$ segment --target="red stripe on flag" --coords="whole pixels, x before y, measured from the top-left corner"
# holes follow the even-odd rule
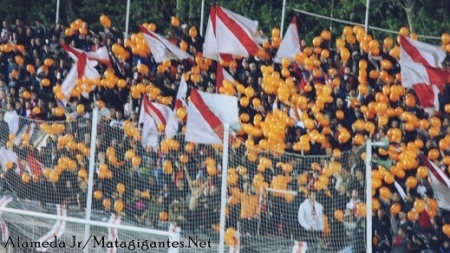
[[[416,94],[418,94],[418,97],[422,107],[425,108],[431,107],[435,107],[435,95],[433,90],[432,85],[430,85],[422,83],[417,83],[419,84],[414,84],[412,87]]]
[[[54,239],[54,237],[58,235],[58,234],[62,228],[64,221],[58,221],[57,224],[57,229],[50,235],[43,240],[43,244],[44,242],[48,242],[53,239]],[[64,215],[64,210],[60,205],[59,211],[57,215],[61,217]]]
[[[430,66],[430,65],[426,59],[425,59],[417,48],[411,44],[409,40],[404,36],[401,36],[400,39],[400,44],[401,46],[411,58],[414,62],[423,64],[425,66]]]
[[[177,99],[174,106],[174,112],[176,115],[177,110],[184,107],[183,101],[181,99]],[[182,120],[185,124],[187,119],[187,114]]]
[[[211,9],[210,14],[210,18],[212,25],[213,31],[217,42],[217,36],[216,32],[217,24],[217,8],[220,8],[217,6],[213,6]],[[219,55],[220,59],[226,62],[233,60],[233,56],[230,54],[225,54],[219,53]]]
[[[166,120],[164,116],[158,108],[154,106],[151,102],[149,102],[147,97],[145,96],[144,95],[143,101],[144,105],[144,109],[146,113],[152,117],[155,121],[161,121],[159,122],[165,126],[166,126]],[[154,118],[156,117],[157,119]]]
[[[436,85],[441,92],[444,90],[445,83],[449,83],[450,81],[450,73],[444,69],[429,67],[425,66],[429,79],[431,83],[432,84]]]
[[[27,161],[28,165],[30,169],[32,175],[42,175],[43,173],[42,167],[41,166],[33,156],[29,155],[28,154]]]
[[[174,106],[174,110],[175,112],[180,108],[184,107],[183,104],[182,100],[181,99],[177,99]]]
[[[87,55],[84,53],[82,53],[78,58],[77,62],[77,66],[78,78],[82,78],[84,76],[86,67],[87,59]]]
[[[75,55],[75,57],[79,58],[80,57],[82,53],[68,45],[64,44],[60,44],[63,49],[67,52],[69,52]]]
[[[211,128],[222,141],[224,140],[224,128],[222,123],[218,117],[212,112],[206,104],[201,96],[196,89],[192,89],[191,91],[190,98],[192,103],[197,109],[199,111],[201,115]],[[232,145],[236,143],[237,139],[237,138],[230,134],[229,135],[229,145]]]
[[[424,164],[428,169],[435,177],[441,184],[445,185],[450,188],[450,185],[447,184],[445,179],[442,177],[440,173],[438,173],[436,166],[433,164],[432,163],[428,158],[423,155],[422,154],[422,159],[424,163]]]
[[[216,93],[219,93],[220,88],[223,86],[223,81],[225,80],[223,67],[219,64],[217,65],[216,82]]]
[[[293,18],[294,19],[292,19],[290,24],[298,25],[297,24],[297,19],[295,15]]]
[[[141,24],[140,27],[141,32],[142,32],[156,40],[163,45],[165,49],[171,53],[173,53],[165,44],[165,43],[151,33],[144,27]]]
[[[250,55],[254,55],[255,53],[256,55],[259,50],[258,46],[253,40],[242,28],[237,22],[228,16],[219,5],[216,8],[216,15],[230,31],[238,38],[241,43],[245,48]]]
[[[192,89],[191,91],[190,98],[192,103],[193,103],[200,113],[205,120],[213,130],[217,129],[221,127],[222,127],[222,123],[218,117],[212,112],[206,104],[201,96],[196,89]]]

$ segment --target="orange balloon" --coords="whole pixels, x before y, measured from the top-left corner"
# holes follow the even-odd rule
[[[116,189],[119,194],[123,194],[125,191],[125,185],[122,183],[118,183]]]
[[[119,199],[115,201],[114,206],[114,210],[118,213],[122,212],[124,207],[124,204],[122,200]]]
[[[393,215],[397,215],[401,210],[401,205],[398,203],[394,203],[390,208],[390,213]]]
[[[106,208],[104,209],[109,209],[111,206],[111,200],[108,198],[107,198],[103,200],[103,206]]]
[[[168,217],[168,213],[166,212],[161,212],[159,215],[159,220],[163,221],[167,221],[169,216]]]

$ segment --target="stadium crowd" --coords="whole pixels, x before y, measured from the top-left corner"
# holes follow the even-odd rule
[[[390,150],[374,149],[374,158],[394,161],[392,168],[382,168],[374,163],[373,176],[381,178],[381,185],[374,185],[373,216],[374,252],[450,252],[450,239],[442,227],[450,218],[448,212],[438,209],[433,196],[433,190],[420,167],[424,164],[418,157],[410,154],[398,157],[408,150],[421,151],[448,174],[449,136],[450,91],[446,89],[440,97],[440,111],[427,113],[420,105],[414,91],[401,88],[398,46],[389,38],[377,43],[370,43],[357,27],[344,29],[344,36],[331,45],[329,32],[325,31],[312,42],[301,41],[303,54],[296,55],[296,63],[292,65],[272,62],[279,45],[279,31],[273,30],[272,43],[263,43],[264,51],[272,57],[237,57],[231,62],[211,62],[200,70],[199,80],[186,79],[199,62],[172,60],[168,68],[163,69],[148,55],[136,54],[117,26],[100,31],[91,31],[87,23],[77,20],[69,26],[59,23],[50,27],[37,20],[34,27],[24,25],[18,18],[13,25],[3,20],[0,38],[0,143],[18,153],[20,160],[30,162],[30,156],[54,172],[44,170],[43,175],[18,175],[19,164],[7,164],[8,171],[3,175],[3,194],[13,193],[23,198],[49,203],[75,205],[85,208],[92,108],[98,106],[109,110],[108,117],[102,115],[98,130],[96,164],[97,171],[94,181],[94,208],[118,211],[142,226],[158,228],[159,221],[170,220],[189,230],[218,230],[220,206],[220,147],[185,142],[181,133],[173,140],[162,140],[159,151],[140,145],[139,139],[123,130],[139,128],[140,98],[131,93],[141,85],[159,90],[158,95],[175,99],[181,79],[185,78],[189,87],[212,93],[216,92],[216,64],[221,64],[245,90],[239,91],[241,120],[258,128],[262,123],[276,125],[282,129],[283,145],[277,144],[274,152],[253,152],[257,149],[267,150],[265,139],[269,134],[251,134],[252,129],[237,133],[243,144],[231,147],[228,177],[229,191],[227,227],[233,227],[248,235],[267,234],[303,239],[311,228],[323,237],[325,248],[338,250],[352,244],[356,252],[364,252],[365,190],[364,140],[390,138]],[[112,85],[96,85],[87,98],[75,92],[63,112],[54,91],[62,83],[73,64],[60,43],[90,52],[105,45],[108,49],[116,78]],[[175,45],[188,44],[185,50],[201,58],[203,39],[187,25],[175,24],[165,35]],[[31,123],[35,123],[39,129],[50,134],[44,147],[37,147],[38,140],[32,136],[22,137],[20,143],[12,143],[15,137],[28,131]],[[294,191],[296,195],[265,192],[260,203],[260,186]],[[281,82],[291,88],[287,99],[273,91],[280,85],[274,82]],[[114,45],[120,45],[126,52],[120,58],[113,51]],[[413,210],[419,200],[427,204],[420,214]],[[404,200],[393,183],[394,178],[407,194]],[[98,73],[106,73],[108,66],[98,64]],[[145,64],[150,72],[142,74],[137,68]],[[321,208],[317,209],[310,213],[311,203],[320,203]],[[303,113],[299,116],[293,105],[297,105]],[[342,46],[348,49],[349,55],[342,54]],[[308,210],[299,213],[300,204]],[[161,102],[163,97],[155,96],[154,100]],[[184,129],[180,119],[180,133]],[[417,162],[406,162],[417,158]]]

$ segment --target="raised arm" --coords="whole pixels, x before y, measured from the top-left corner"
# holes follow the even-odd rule
[[[186,180],[187,178],[188,185],[191,191],[192,191],[194,187],[193,188],[193,183],[188,171],[186,166],[183,166],[184,171],[186,175]]]

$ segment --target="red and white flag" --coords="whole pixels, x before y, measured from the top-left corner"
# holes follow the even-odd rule
[[[445,173],[426,157],[422,154],[422,159],[429,172],[428,174],[434,194],[440,208],[450,211],[450,180]]]
[[[294,17],[288,27],[281,43],[273,60],[278,63],[279,63],[285,58],[289,58],[292,62],[294,59],[294,55],[301,52],[300,36],[299,36],[297,23],[297,19],[294,15]]]
[[[204,57],[217,60],[222,59],[226,61],[230,59],[230,55],[239,55],[245,57],[257,54],[259,48],[258,44],[265,42],[257,32],[258,22],[247,18],[243,16],[228,10],[218,5],[211,7],[205,37],[203,53]]]
[[[91,60],[96,61],[101,64],[108,66],[111,66],[112,64],[107,48],[107,47],[103,46],[96,49],[95,51],[89,52],[71,47],[65,44],[61,44],[61,46],[69,55],[72,59],[77,60],[78,56],[84,53]]]
[[[186,99],[188,91],[188,87],[186,82],[183,77],[180,81],[180,85],[179,85],[176,97],[174,108],[175,113],[179,108],[183,107],[187,108]]]
[[[176,115],[177,110],[181,108],[187,108],[186,100],[188,89],[188,87],[186,81],[182,78],[179,85],[176,97],[176,99],[173,111],[173,115]],[[170,116],[168,120],[168,125],[172,126],[173,127],[166,128],[165,131],[165,136],[168,140],[169,139],[173,138],[178,132],[179,121],[178,121],[177,117]],[[182,120],[184,123],[187,119],[186,115]]]
[[[49,247],[42,247],[43,242],[44,243],[49,243],[54,242],[55,238],[59,238],[64,234],[66,225],[66,221],[58,220],[56,222],[50,231],[39,239],[38,242],[39,240],[41,246],[40,248],[36,248],[37,252],[47,252],[48,248]],[[67,211],[64,207],[60,205],[56,205],[57,212],[57,216],[64,217],[68,216],[67,215]]]
[[[145,148],[148,147],[152,147],[155,151],[159,149],[159,132],[156,124],[152,117],[148,108],[147,103],[150,103],[146,97],[144,95],[141,104],[141,106],[139,118],[139,124],[143,124],[142,129],[142,144]],[[146,102],[144,104],[144,101],[148,101]]]
[[[219,93],[220,89],[223,85],[223,83],[226,79],[227,80],[231,82],[235,82],[235,80],[230,73],[226,70],[219,64],[217,65],[216,82],[216,92]]]
[[[142,32],[156,62],[160,63],[167,60],[175,59],[179,60],[192,58],[192,56],[170,42],[162,36],[154,32],[148,30],[144,27],[140,25],[141,32]]]
[[[154,148],[158,148],[158,126],[160,125],[164,126],[166,132],[172,133],[174,132],[176,133],[178,129],[178,122],[175,114],[171,108],[167,106],[154,102],[150,102],[146,96],[143,96],[142,103],[140,122],[144,124],[143,129],[143,142],[144,146],[150,146]],[[153,122],[153,124],[150,123]]]
[[[61,86],[61,90],[64,95],[69,99],[71,91],[75,88],[77,79],[85,77],[89,79],[100,78],[100,74],[98,72],[95,68],[98,64],[100,62],[108,63],[109,57],[106,59],[102,52],[106,52],[107,54],[106,48],[103,50],[98,50],[94,53],[88,53],[74,48],[63,44],[62,46],[63,48],[75,62],[75,64],[71,69],[65,78]],[[67,105],[67,101],[64,100],[60,102],[65,106]],[[88,93],[84,92],[82,96],[88,97]]]
[[[186,141],[207,144],[223,144],[223,124],[227,123],[231,126],[239,123],[238,106],[238,102],[237,97],[218,94],[212,94],[199,91],[195,89],[191,89],[190,96],[190,100],[188,108],[186,128]],[[230,144],[233,144],[237,140],[234,136],[230,134]]]
[[[445,83],[450,82],[450,72],[443,68],[443,63],[447,53],[440,48],[440,47],[413,40],[402,35],[400,39],[401,48],[400,63],[401,67],[402,83],[402,87],[413,89],[418,97],[421,104],[424,109],[430,109],[439,110],[438,94],[443,91]]]

